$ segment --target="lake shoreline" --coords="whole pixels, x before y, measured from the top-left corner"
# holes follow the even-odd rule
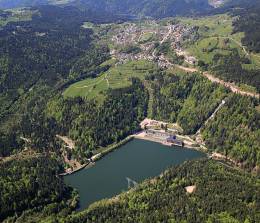
[[[124,140],[122,147],[114,145],[113,147],[106,150],[105,154],[112,151],[116,151],[114,153],[107,156],[99,157],[100,160],[93,166],[89,168],[87,167],[73,174],[65,176],[64,179],[67,184],[75,188],[79,191],[80,199],[80,208],[78,211],[82,210],[89,205],[99,200],[115,196],[123,191],[127,191],[131,188],[147,179],[157,176],[171,166],[176,166],[188,160],[206,158],[205,153],[185,148],[177,147],[171,147],[155,142],[136,138],[132,136]],[[115,149],[116,147],[121,149]]]
[[[157,138],[148,137],[144,134],[146,130],[143,130],[131,135],[130,135],[118,142],[110,145],[104,148],[98,153],[92,156],[89,163],[87,163],[83,164],[80,168],[74,170],[74,171],[67,173],[63,173],[59,174],[61,176],[65,176],[73,174],[81,170],[88,168],[90,168],[96,164],[94,163],[100,160],[108,154],[118,149],[122,146],[134,139],[139,139],[156,143],[166,146],[170,147],[174,147],[175,146],[180,148],[196,150],[204,153],[208,156],[210,156],[210,154],[204,149],[199,146],[193,146],[186,143],[182,146],[181,146],[177,144],[164,142],[163,140],[155,139]],[[191,140],[190,138],[191,137],[178,135],[178,137],[189,138],[189,140]]]
[[[71,175],[75,173],[84,169],[93,167],[96,164],[94,163],[100,160],[110,153],[111,153],[118,149],[122,146],[134,139],[136,139],[153,142],[156,143],[166,146],[170,147],[170,148],[175,146],[181,148],[185,149],[189,149],[199,151],[204,153],[208,156],[210,155],[205,150],[200,147],[196,147],[186,144],[183,146],[176,144],[164,142],[156,139],[155,138],[147,137],[143,135],[144,131],[140,131],[140,132],[128,136],[122,140],[117,143],[109,145],[110,146],[106,147],[100,152],[91,157],[90,162],[82,165],[82,167],[74,170],[73,172],[59,174],[60,176],[64,176]]]

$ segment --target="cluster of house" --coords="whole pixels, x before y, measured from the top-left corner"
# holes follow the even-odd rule
[[[143,27],[138,26],[135,24],[128,24],[115,30],[116,34],[112,37],[112,41],[118,45],[125,46],[139,42],[139,46],[142,51],[138,53],[126,53],[115,50],[113,51],[112,56],[120,60],[118,64],[122,64],[130,60],[138,60],[145,59],[151,61],[157,61],[159,66],[165,68],[172,66],[172,65],[164,55],[156,56],[154,45],[155,41],[151,41],[143,43],[143,44],[139,41],[142,35],[146,33],[154,33],[157,37],[157,41],[160,41],[161,44],[166,41],[171,41],[171,46],[175,51],[177,55],[184,57],[185,62],[194,65],[198,62],[195,57],[191,56],[181,48],[181,44],[192,32],[192,28],[187,27],[181,24],[169,24],[166,26],[161,26],[160,25],[152,21],[147,25],[151,26]]]
[[[175,51],[178,56],[182,56],[184,57],[184,61],[189,64],[194,65],[196,65],[197,61],[197,59],[193,56],[190,55],[185,51],[180,48],[176,49]]]

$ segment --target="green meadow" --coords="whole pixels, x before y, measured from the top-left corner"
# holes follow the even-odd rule
[[[64,97],[78,97],[76,96],[84,97],[90,99],[94,99],[99,102],[102,102],[105,97],[107,89],[116,89],[126,87],[131,85],[131,78],[135,77],[139,78],[143,80],[146,74],[153,71],[156,67],[154,64],[145,60],[140,60],[138,61],[131,61],[124,64],[116,65],[112,66],[108,71],[99,75],[95,78],[88,78],[73,84],[67,88],[64,92]]]
[[[198,27],[199,38],[192,42],[188,41],[185,47],[188,52],[193,55],[200,60],[210,64],[215,54],[221,54],[228,55],[232,49],[237,49],[242,57],[244,56],[249,58],[251,60],[251,64],[245,66],[245,68],[250,69],[260,68],[260,56],[258,55],[251,54],[244,49],[241,43],[241,39],[244,37],[244,33],[233,33],[233,28],[232,24],[234,19],[237,19],[225,14],[219,15],[200,18],[179,18],[179,22],[186,25],[193,27]]]

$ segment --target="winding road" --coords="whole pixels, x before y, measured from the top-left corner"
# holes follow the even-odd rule
[[[185,72],[189,72],[194,73],[192,72],[197,72],[201,74],[209,80],[214,83],[217,83],[228,88],[234,93],[240,94],[241,95],[253,97],[259,99],[260,99],[260,94],[256,93],[253,93],[248,91],[242,90],[237,86],[233,83],[229,82],[225,82],[225,81],[218,78],[214,76],[208,72],[202,72],[198,70],[200,69],[194,68],[190,68],[178,65],[172,65],[174,66],[185,71]]]

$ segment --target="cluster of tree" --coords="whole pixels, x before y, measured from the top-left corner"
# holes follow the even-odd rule
[[[0,96],[2,104],[0,112],[5,111],[18,97],[26,92],[37,83],[45,84],[53,86],[60,82],[68,77],[71,68],[76,61],[83,57],[90,47],[92,30],[80,28],[86,18],[78,12],[69,8],[63,9],[59,9],[55,7],[46,7],[39,8],[39,14],[35,15],[31,21],[10,23],[3,28],[0,32],[0,42],[1,46],[0,53],[0,63],[1,67],[0,74]]]
[[[243,64],[249,64],[250,60],[246,58],[241,58],[239,54],[237,49],[233,49],[231,53],[227,55],[217,54],[214,57],[210,66],[210,68],[217,76],[226,81],[241,83],[249,85],[254,86],[259,93],[260,91],[260,69],[251,69],[253,70],[243,68]]]
[[[153,118],[170,122],[178,122],[186,134],[192,134],[196,132],[211,115],[221,102],[222,99],[226,96],[227,92],[225,89],[209,81],[205,78],[197,74],[177,75],[158,73],[160,74],[152,75],[150,77],[154,94],[153,109]]]
[[[49,98],[54,97],[56,93],[55,89],[49,86],[41,86],[40,84],[36,84],[32,90],[25,94],[19,97],[17,101],[13,105],[10,109],[8,109],[7,113],[1,116],[0,120],[1,144],[0,152],[0,156],[7,156],[11,154],[11,153],[15,153],[25,147],[26,141],[20,137],[25,136],[24,132],[29,131],[28,125],[31,119],[38,119],[43,116],[40,115],[45,108]],[[40,135],[40,129],[39,132]]]
[[[122,194],[114,201],[106,200],[98,202],[96,204],[82,212],[71,215],[63,219],[54,219],[60,222],[73,223],[102,222],[194,222],[204,222],[213,223],[217,222],[221,223],[232,222],[236,223],[243,222],[248,222],[255,223],[260,221],[259,206],[259,186],[256,178],[241,171],[234,169],[216,161],[204,160],[186,162],[180,166],[169,169],[161,176],[156,178],[151,181],[146,181],[130,192]],[[190,194],[186,192],[185,187],[195,185],[195,190]]]
[[[75,151],[80,160],[84,159],[89,152],[100,146],[106,146],[119,141],[138,130],[140,121],[146,117],[148,97],[148,95],[141,82],[137,79],[132,79],[132,84],[130,87],[114,90],[109,90],[103,105],[98,105],[93,101],[89,101],[80,97],[76,98],[70,98],[64,99],[64,96],[59,96],[50,101],[47,106],[45,120],[48,121],[44,124],[39,123],[39,126],[46,126],[46,134],[51,135],[55,138],[55,134],[64,134],[69,136],[76,141],[77,148]],[[33,137],[34,132],[32,128],[28,130],[29,138]],[[35,125],[35,120],[28,125],[31,126]],[[46,124],[46,123],[50,123],[54,124],[50,126]],[[49,139],[45,141],[51,141]],[[37,145],[38,148],[41,145]]]
[[[162,18],[179,15],[188,15],[205,12],[214,8],[209,4],[208,0],[192,0],[188,1],[178,0],[166,0],[162,2],[158,2],[157,0],[152,0],[148,1],[144,0],[136,0],[126,1],[114,0],[116,1],[102,0],[98,1],[92,0],[85,1],[83,0],[78,0],[78,5],[80,1],[81,5],[83,5],[94,9],[97,11],[103,11],[112,12],[120,14],[126,14],[146,16],[150,16],[158,18]]]
[[[251,169],[257,166],[260,167],[260,140],[259,142],[260,134],[260,114],[258,110],[259,102],[253,99],[247,97],[243,97],[238,95],[232,95],[227,99],[227,103],[217,114],[215,118],[206,125],[202,132],[204,138],[206,142],[207,146],[210,150],[216,150],[240,162],[242,166]]]
[[[165,55],[170,62],[176,64],[182,64],[184,61],[184,56],[178,56],[174,50],[172,48],[170,40],[165,42],[161,44],[157,43],[155,43],[156,53],[156,55],[159,56],[163,54],[164,55]]]
[[[142,51],[141,48],[136,45],[128,45],[124,47],[122,47],[122,50],[121,48],[120,52],[128,54],[137,54],[141,52]]]
[[[64,7],[43,6],[31,10],[39,10],[34,16],[31,21],[10,23],[3,27],[0,31],[0,42],[2,46],[0,50],[0,101],[1,105],[0,110],[0,156],[11,154],[12,150],[17,149],[23,145],[19,137],[21,133],[19,129],[26,129],[26,120],[33,112],[35,117],[39,116],[37,112],[41,112],[49,99],[65,88],[68,85],[74,82],[87,77],[94,77],[99,73],[108,69],[108,66],[98,66],[109,58],[109,49],[105,46],[99,46],[93,43],[92,30],[80,27],[87,20],[94,22],[109,21],[104,14],[104,18],[97,16],[86,11],[81,11],[73,7]],[[53,126],[52,120],[48,120],[49,126]],[[40,123],[46,123],[43,119]],[[49,138],[46,136],[46,143]],[[35,112],[31,110],[35,108]]]
[[[250,4],[246,7],[235,12],[235,15],[238,16],[238,19],[234,21],[234,31],[237,32],[244,32],[245,34],[244,38],[242,40],[243,45],[247,46],[247,48],[251,51],[255,52],[260,53],[260,3],[258,2],[253,3],[255,4]]]
[[[65,98],[60,94],[55,96],[55,92],[51,91],[50,88],[41,88],[38,95],[31,92],[29,103],[25,105],[23,116],[18,116],[19,122],[14,132],[10,131],[1,135],[0,148],[0,156],[8,156],[13,150],[25,146],[30,147],[42,152],[47,151],[60,152],[61,142],[57,139],[56,134],[69,136],[76,141],[77,148],[74,151],[76,157],[83,161],[88,156],[89,152],[101,146],[105,146],[119,141],[138,130],[140,121],[146,117],[148,97],[148,94],[141,82],[137,79],[132,79],[132,84],[130,87],[114,90],[108,90],[106,99],[102,105],[98,104],[94,101],[90,101],[81,97],[73,98]]]
[[[8,161],[1,161],[0,166],[1,170],[0,175],[0,219],[1,223],[6,218],[10,217],[8,222],[15,222],[16,217],[20,216],[24,212],[35,212],[40,211],[47,216],[51,213],[57,213],[63,209],[67,209],[67,211],[71,211],[77,205],[75,192],[69,187],[65,185],[62,178],[56,177],[60,170],[60,164],[54,159],[44,155],[24,155],[16,159],[12,159]]]
[[[17,138],[17,134],[14,132],[8,132],[6,133],[0,132],[0,157],[4,157],[10,155],[13,150],[17,150],[20,146],[21,145],[18,141],[20,140]]]

